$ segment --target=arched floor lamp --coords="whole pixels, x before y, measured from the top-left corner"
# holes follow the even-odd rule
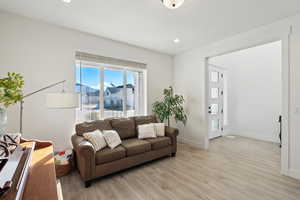
[[[23,96],[23,98],[20,103],[20,134],[22,134],[23,124],[23,109],[24,99],[35,94],[48,89],[54,87],[58,85],[63,84],[63,88],[62,92],[56,93],[50,93],[46,95],[46,103],[48,108],[61,109],[68,109],[77,108],[79,103],[79,98],[78,94],[74,93],[68,93],[64,91],[64,84],[67,80],[63,80],[53,84],[49,85],[38,90]]]

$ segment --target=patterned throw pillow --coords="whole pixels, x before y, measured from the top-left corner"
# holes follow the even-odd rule
[[[166,136],[165,135],[165,124],[163,123],[153,123],[155,130],[157,138],[158,137]]]
[[[138,138],[141,139],[152,138],[156,138],[156,134],[155,132],[154,125],[151,123],[149,124],[138,125]]]
[[[84,133],[83,136],[84,138],[91,142],[94,147],[96,151],[98,151],[106,147],[107,145],[107,144],[101,131],[100,130],[96,130],[92,132]]]
[[[105,140],[110,148],[113,149],[122,143],[119,135],[115,130],[103,130],[103,135],[105,139]]]

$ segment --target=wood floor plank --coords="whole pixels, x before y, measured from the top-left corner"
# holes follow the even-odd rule
[[[277,144],[240,137],[230,138],[226,137],[222,137],[211,141],[209,152],[184,144],[178,144],[178,151],[176,157],[168,157],[133,168],[117,174],[108,176],[95,181],[90,188],[85,188],[77,172],[73,172],[69,175],[61,178],[62,191],[65,200],[81,199],[95,200],[93,199],[132,200],[182,200],[180,199],[197,200],[300,200],[300,181],[284,176],[280,175],[280,149]]]

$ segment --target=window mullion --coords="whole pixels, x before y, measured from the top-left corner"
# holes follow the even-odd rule
[[[140,100],[139,98],[140,105],[139,110],[140,108],[140,114],[147,114],[147,75],[145,70],[143,73],[139,74],[139,80],[140,92],[139,90],[140,96]]]
[[[83,100],[82,93],[82,64],[80,60],[80,109],[81,113],[83,110],[82,106],[83,108],[82,104]]]
[[[127,114],[127,70],[124,70],[123,73],[123,114],[126,118]]]
[[[100,118],[103,119],[104,117],[104,68],[102,67],[100,67],[100,91],[99,96],[100,94],[99,98],[100,112]]]
[[[138,72],[134,77],[134,84],[135,88],[134,93],[134,110],[135,110],[134,114],[136,115],[140,115],[140,102],[141,98],[140,87],[139,83],[140,73]]]

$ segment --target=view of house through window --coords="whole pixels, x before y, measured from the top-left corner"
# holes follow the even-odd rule
[[[111,117],[128,117],[136,115],[143,114],[143,87],[142,83],[143,71],[134,69],[124,68],[118,68],[102,66],[99,63],[99,66],[90,66],[86,64],[78,63],[76,66],[76,91],[81,95],[81,106],[77,109],[76,116],[76,121],[83,121],[101,119]]]
[[[118,117],[123,116],[123,108],[124,96],[123,92],[124,88],[124,71],[114,70],[108,69],[104,69],[104,82],[105,86],[104,97],[104,118],[113,116],[114,117]]]

